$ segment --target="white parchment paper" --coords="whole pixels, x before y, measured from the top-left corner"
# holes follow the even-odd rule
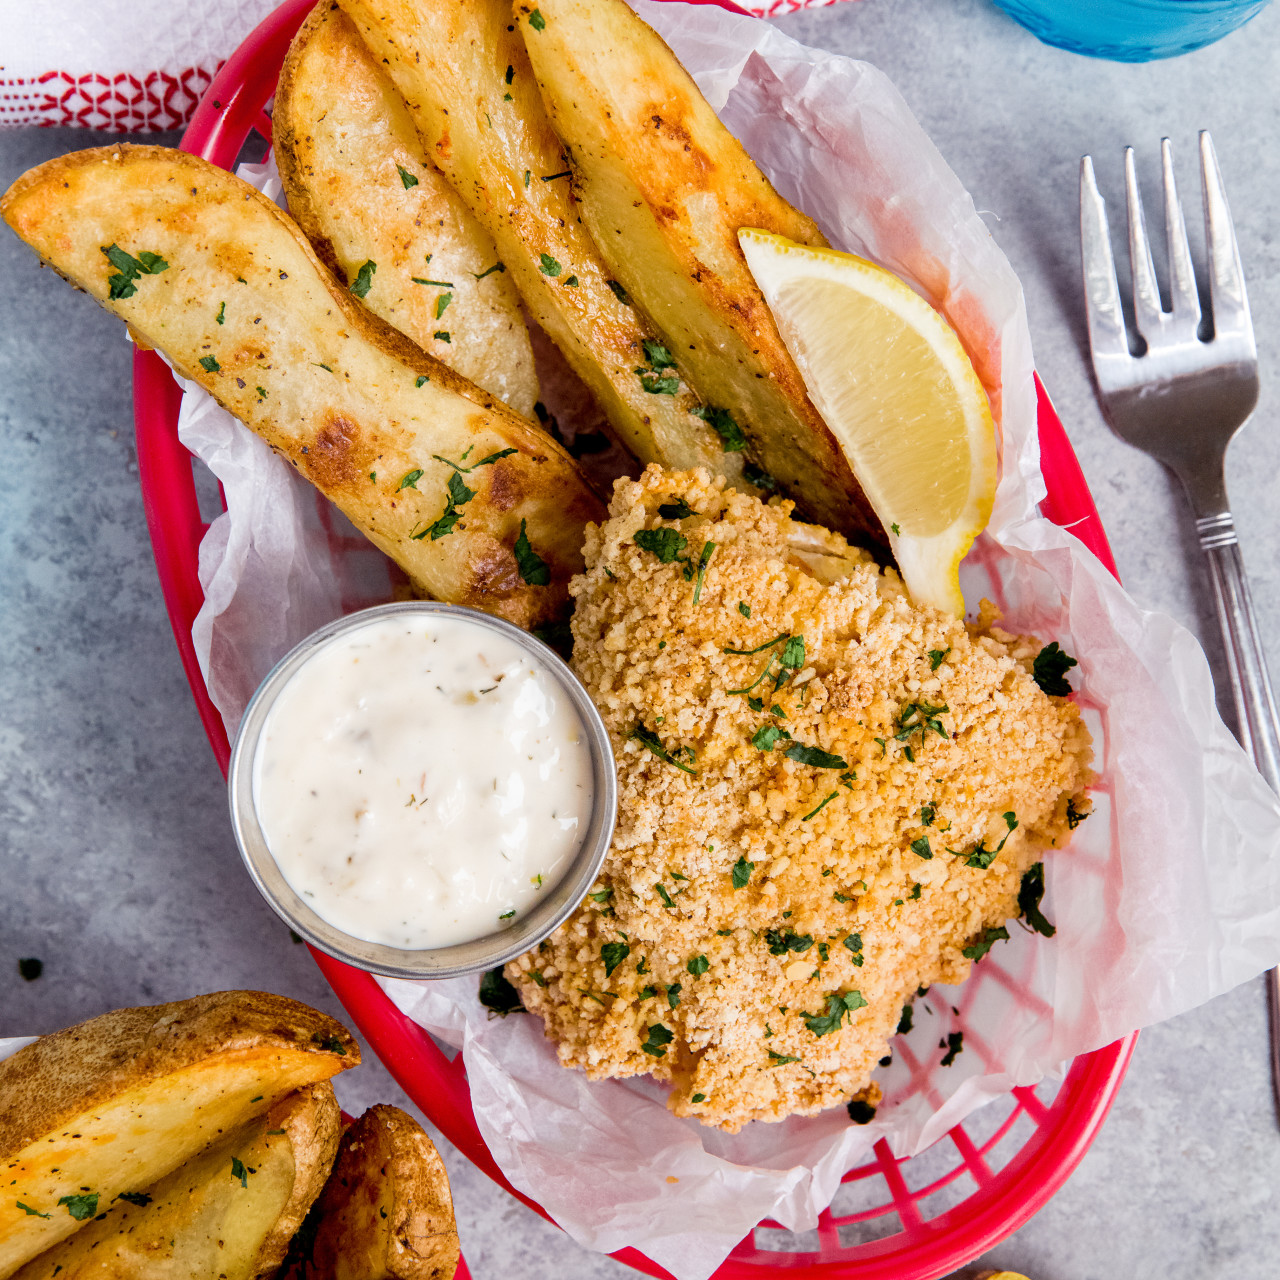
[[[1008,626],[1058,640],[1081,664],[1070,675],[1095,734],[1099,774],[1094,813],[1068,850],[1048,859],[1046,909],[1058,932],[1051,941],[1016,928],[957,990],[932,989],[882,1077],[887,1099],[871,1125],[852,1126],[843,1110],[724,1135],[668,1113],[661,1090],[647,1080],[595,1083],[562,1068],[533,1017],[487,1018],[471,981],[382,984],[400,1010],[463,1052],[479,1127],[503,1172],[580,1242],[599,1251],[635,1245],[682,1280],[704,1280],[762,1217],[805,1231],[830,1201],[844,1172],[885,1135],[898,1155],[918,1153],[986,1101],[1059,1070],[1066,1060],[1223,993],[1280,960],[1280,806],[1217,716],[1208,666],[1193,638],[1170,618],[1141,610],[1076,539],[1036,514],[1044,486],[1039,469],[1031,348],[1020,286],[966,194],[884,75],[867,65],[800,46],[762,22],[707,7],[633,0],[694,74],[711,102],[785,196],[814,216],[835,246],[864,254],[900,273],[945,312],[959,331],[991,395],[1001,428],[1002,472],[992,523],[962,569],[966,600],[994,599]],[[230,510],[209,529],[199,563],[207,603],[193,630],[206,679],[231,733],[254,686],[276,659],[315,626],[361,604],[389,598],[395,575],[279,460],[197,391],[183,404],[182,437],[222,478]],[[937,1041],[956,1028],[964,1031],[964,1052],[944,1069]]]

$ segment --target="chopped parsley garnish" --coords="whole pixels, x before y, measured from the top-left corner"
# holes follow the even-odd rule
[[[118,273],[108,277],[109,296],[112,301],[132,297],[136,292],[134,281],[144,274],[158,274],[168,268],[169,264],[159,255],[141,250],[136,258],[114,244],[100,249]]]
[[[940,1066],[950,1066],[963,1050],[963,1032],[956,1031],[948,1034],[945,1041],[940,1043],[939,1047],[947,1047],[947,1052],[941,1060]]]
[[[1045,890],[1044,867],[1042,862],[1036,862],[1024,874],[1021,881],[1018,897],[1019,913],[1030,928],[1046,937],[1054,937],[1057,928],[1052,925],[1042,913],[1040,906]]]
[[[642,345],[646,358],[654,370],[658,370],[675,367],[675,362],[668,348],[659,341],[647,338],[642,340]]]
[[[448,282],[424,278],[411,277],[413,282],[421,285],[451,289],[455,287],[453,282]]]
[[[694,1093],[691,1098],[691,1102],[698,1103],[705,1101],[706,1095],[702,1093]]]
[[[426,375],[418,375],[415,380],[415,388],[420,388],[429,381],[429,377]]]
[[[96,1215],[99,1196],[98,1193],[91,1193],[69,1195],[61,1197],[57,1202],[59,1206],[65,1206],[71,1217],[77,1221],[84,1221]]]
[[[424,476],[424,471],[419,468],[415,468],[404,475],[397,486],[397,492],[410,487],[416,488],[416,482]]]
[[[751,615],[751,606],[740,600],[737,607],[739,613],[745,618],[750,619]]]
[[[912,1030],[913,1022],[913,1005],[907,1002],[903,1007],[895,1034],[907,1034]]]
[[[506,69],[505,76],[505,82],[508,86],[512,84],[514,76],[514,70],[513,66],[509,64]]]
[[[220,325],[225,324],[225,300],[220,305],[219,309],[215,317],[215,322]]]
[[[505,266],[503,262],[499,261],[479,274],[473,273],[474,278],[478,281],[482,280],[491,274],[497,272],[505,272]]]
[[[317,1033],[312,1036],[312,1042],[318,1045],[322,1050],[335,1053],[339,1056],[346,1057],[346,1050],[341,1040],[335,1036],[324,1037]]]
[[[377,268],[376,263],[372,260],[368,260],[359,268],[355,280],[349,285],[349,292],[355,296],[362,299],[366,297],[372,284],[373,276]]]
[[[16,1201],[16,1206],[23,1211],[26,1215],[48,1219],[52,1216],[47,1213],[43,1213],[29,1206],[21,1201]]]
[[[524,170],[523,183],[526,190],[530,186],[531,170]]]
[[[682,983],[673,983],[668,986],[666,993],[669,1009],[674,1009],[679,1005],[682,988]]]
[[[578,287],[579,281],[576,275],[571,275],[563,281],[564,286],[569,287]]]
[[[789,639],[788,633],[782,633],[771,640],[751,649],[745,650],[728,647],[721,649],[724,654],[743,656],[750,656],[774,647],[783,641]]]
[[[651,394],[677,395],[680,381],[676,375],[661,375],[642,368],[638,368],[634,371],[639,376],[644,390]]]
[[[397,163],[396,166],[404,188],[407,189],[419,185],[419,179],[403,167]]]
[[[629,295],[623,286],[615,280],[606,280],[607,285],[619,302],[625,305],[629,305]]]
[[[637,724],[629,736],[666,763],[671,764],[685,772],[692,775],[696,774],[696,770],[679,760],[664,748],[657,734],[648,729],[642,724]],[[678,752],[687,752],[688,748],[680,748]]]
[[[932,804],[926,804],[921,807],[920,813],[922,825],[927,826],[932,826],[934,822],[936,814],[936,807]]]
[[[452,532],[460,519],[459,508],[471,500],[475,495],[476,491],[469,488],[463,481],[460,474],[456,471],[450,474],[447,488],[448,494],[446,506],[443,514],[416,539],[429,535],[432,542]]]
[[[647,1040],[640,1045],[643,1052],[658,1058],[665,1057],[668,1045],[675,1039],[673,1033],[661,1023],[649,1026]]]
[[[838,796],[838,792],[833,791],[829,794],[812,810],[801,817],[801,821],[808,821],[814,817],[828,804]]]
[[[549,566],[532,548],[526,533],[526,520],[522,518],[519,534],[513,548],[518,570],[523,581],[530,586],[546,586],[550,583],[551,575]]]
[[[779,660],[782,667],[791,671],[798,671],[804,666],[806,652],[803,634],[789,637]]]
[[[657,987],[652,985],[646,985],[638,994],[637,999],[642,1001],[648,999],[656,997],[659,993]]]
[[[1090,816],[1091,810],[1080,811],[1075,806],[1074,798],[1070,798],[1068,802],[1066,813],[1066,819],[1069,829],[1073,830],[1077,827]]]
[[[710,966],[708,958],[705,954],[699,954],[688,961],[686,965],[686,969],[693,977],[699,977],[708,972]]]
[[[931,671],[936,672],[940,666],[951,652],[951,646],[944,650],[930,650],[929,655]]]
[[[590,893],[587,896],[594,901],[602,904],[606,902],[614,896],[614,888],[607,888],[602,890]]]
[[[1056,641],[1041,649],[1034,660],[1032,674],[1035,681],[1043,692],[1051,696],[1068,696],[1072,691],[1072,687],[1066,679],[1066,674],[1069,669],[1078,665],[1077,660],[1065,653]]]
[[[738,889],[744,888],[749,882],[756,865],[750,861],[743,854],[734,865],[731,872],[731,877],[733,888]]]
[[[29,982],[37,980],[42,974],[44,965],[41,959],[33,957],[19,958],[17,967],[20,977]]]
[[[988,869],[998,854],[999,849],[986,849],[985,840],[980,842],[971,850],[967,851],[947,850],[959,856],[964,857],[966,866],[977,869]]]
[[[814,939],[810,934],[798,935],[792,930],[783,931],[774,929],[769,929],[764,932],[770,955],[781,956],[791,953],[802,953],[812,947]]]
[[[260,400],[267,397],[267,390],[261,386],[257,386],[255,389]]]
[[[856,1098],[849,1102],[846,1109],[852,1122],[861,1125],[867,1124],[874,1120],[876,1113],[876,1107],[864,1100]]]
[[[435,331],[433,334],[433,338],[440,341],[451,344],[451,333],[448,331]]]
[[[451,302],[453,298],[452,292],[446,292],[437,297],[434,310],[434,318],[439,320]]]
[[[503,458],[518,453],[516,448],[506,448],[489,455],[468,467],[460,465],[471,451],[469,447],[464,453],[460,461],[456,463],[440,455],[433,455],[434,459],[442,462],[462,474],[468,474],[483,466],[492,465]]]
[[[534,9],[529,17],[529,25],[536,31],[541,31],[545,29],[545,20],[538,9]]]
[[[748,461],[744,463],[743,471],[744,479],[749,483],[766,492],[775,492],[779,487],[778,481],[768,472]]]
[[[773,725],[766,725],[757,730],[751,739],[752,745],[762,752],[770,751],[780,738],[789,738],[790,734],[785,730]]]
[[[654,554],[660,562],[665,564],[677,561],[681,552],[689,545],[687,539],[676,530],[668,528],[652,529],[641,529],[636,532],[635,539],[636,545]]]
[[[199,362],[206,372],[212,373],[221,371],[221,367],[215,356],[210,356],[199,357]]]
[[[701,591],[703,586],[706,571],[717,544],[710,541],[705,541],[697,565],[693,602],[695,606],[699,603]]]
[[[771,1061],[771,1066],[775,1067],[792,1063],[797,1063],[801,1060],[795,1056],[780,1054],[770,1048],[768,1055]]]
[[[680,520],[697,514],[688,504],[683,497],[674,502],[661,504],[658,509],[659,516],[664,519]]]
[[[922,882],[916,882],[913,886],[912,891],[908,896],[908,900],[913,901],[917,900],[920,898],[922,890]]]
[[[891,524],[890,529],[894,536],[900,536],[900,526],[895,522]]]
[[[653,886],[662,901],[664,906],[669,909],[674,909],[675,905],[664,885],[660,881]]]
[[[504,1017],[513,1012],[523,1012],[524,1009],[517,990],[504,975],[502,965],[485,972],[480,979],[478,992],[480,1003],[490,1010],[491,1014]]]
[[[854,964],[858,967],[862,967],[864,963],[863,946],[860,933],[852,933],[842,940],[842,945],[850,951]]]
[[[927,860],[932,859],[933,855],[930,844],[929,837],[925,835],[914,841],[910,845],[911,851],[921,858]]]
[[[967,946],[962,949],[962,956],[974,961],[978,960],[987,954],[996,941],[1009,940],[1010,935],[1004,926],[997,926],[985,929]]]
[[[529,975],[536,985],[544,989],[547,985],[546,979],[540,970],[529,970]]]
[[[557,277],[561,274],[562,268],[561,264],[553,257],[544,252],[540,254],[540,269],[543,274],[553,278]]]
[[[231,1174],[233,1178],[239,1180],[242,1187],[247,1189],[247,1181],[248,1171],[242,1161],[237,1157],[233,1156],[231,1162]]]
[[[719,437],[725,452],[740,452],[747,447],[747,439],[732,414],[728,410],[706,406],[699,406],[691,410],[693,415],[705,421]]]
[[[866,1007],[868,1003],[858,990],[853,990],[843,994],[834,992],[827,994],[825,1011],[817,1014],[802,1013],[801,1015],[809,1031],[817,1037],[835,1033],[839,1030],[844,1019],[858,1009]]]
[[[918,732],[921,736],[921,746],[928,731],[933,731],[946,740],[949,736],[938,716],[949,711],[949,707],[945,704],[934,705],[927,702],[907,703],[900,711],[896,724],[895,740],[906,742]]]
[[[617,969],[630,954],[630,946],[624,942],[607,942],[602,945],[601,956],[606,968],[606,978],[611,977],[612,973]]]
[[[801,764],[828,769],[848,769],[847,761],[841,756],[826,752],[820,748],[797,743],[792,744],[783,754],[787,758]]]
[[[143,1192],[131,1192],[127,1191],[119,1194],[116,1198],[139,1207],[144,1207],[148,1205],[152,1202],[153,1197],[147,1193]],[[285,1131],[282,1130],[278,1131],[268,1131],[282,1133]]]

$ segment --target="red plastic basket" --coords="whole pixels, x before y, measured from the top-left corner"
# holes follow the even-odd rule
[[[1010,1100],[984,1108],[915,1160],[896,1160],[882,1140],[869,1161],[848,1173],[832,1210],[822,1213],[816,1236],[801,1248],[775,1224],[767,1221],[741,1242],[717,1274],[719,1280],[758,1280],[765,1272],[782,1270],[813,1278],[841,1276],[851,1280],[930,1280],[962,1265],[1009,1235],[1038,1211],[1069,1177],[1091,1144],[1119,1088],[1137,1033],[1073,1061],[1062,1083],[1015,1090]],[[190,629],[203,600],[197,574],[198,548],[206,528],[200,517],[190,456],[175,432],[181,394],[168,369],[153,352],[137,351],[134,366],[135,412],[140,481],[158,572],[178,647],[205,730],[224,774],[230,753],[225,727],[208,694],[194,652]],[[512,1187],[497,1167],[475,1124],[461,1055],[451,1061],[423,1030],[397,1010],[371,976],[316,952],[312,954],[367,1042],[418,1106],[462,1153],[508,1191],[545,1217],[541,1206]],[[314,0],[286,0],[228,60],[199,104],[183,140],[182,148],[229,169],[252,131],[271,140],[269,103],[288,44]],[[1048,494],[1042,508],[1048,518],[1071,529],[1115,574],[1115,566],[1099,517],[1061,423],[1039,383],[1039,435]],[[654,1277],[669,1274],[633,1248],[613,1256]]]

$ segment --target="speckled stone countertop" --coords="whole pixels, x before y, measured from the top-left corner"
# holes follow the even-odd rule
[[[109,1009],[234,987],[266,987],[343,1015],[312,961],[250,888],[230,834],[223,784],[195,713],[165,614],[143,517],[132,429],[129,346],[119,323],[52,277],[8,231],[0,233],[0,944],[0,1036],[46,1032]],[[1123,580],[1140,603],[1173,613],[1203,638],[1221,690],[1226,686],[1210,591],[1180,494],[1159,467],[1110,435],[1094,402],[1080,292],[1076,193],[1078,157],[1090,151],[1114,209],[1121,191],[1122,147],[1132,143],[1155,211],[1159,138],[1172,137],[1190,210],[1194,207],[1196,131],[1212,130],[1231,201],[1258,334],[1264,389],[1254,421],[1232,447],[1227,480],[1272,667],[1280,672],[1280,236],[1280,5],[1215,46],[1168,62],[1130,67],[1085,59],[1042,46],[985,0],[863,0],[785,18],[779,25],[797,38],[874,62],[890,75],[969,191],[1025,285],[1038,368],[1073,441],[1109,533]],[[1270,1098],[1263,989],[1260,980],[1143,1035],[1112,1114],[1076,1174],[1040,1214],[976,1265],[1016,1269],[1040,1280],[1274,1278],[1280,1253],[1280,1136]],[[464,1248],[477,1276],[602,1280],[634,1274],[614,1261],[586,1252],[499,1190],[445,1143]],[[111,139],[70,130],[0,132],[0,187],[47,157]],[[407,1099],[369,1054],[365,1065],[338,1083],[347,1110]],[[42,957],[43,977],[20,981],[16,960]]]

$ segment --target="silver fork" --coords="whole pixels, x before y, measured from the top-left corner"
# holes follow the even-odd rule
[[[1085,299],[1094,370],[1104,414],[1120,438],[1158,459],[1179,478],[1192,508],[1200,544],[1208,560],[1238,719],[1237,736],[1272,789],[1280,793],[1280,725],[1225,487],[1224,462],[1227,445],[1252,412],[1258,397],[1257,352],[1237,244],[1212,141],[1207,130],[1199,135],[1213,338],[1200,340],[1201,310],[1182,212],[1176,189],[1169,139],[1162,140],[1163,183],[1172,309],[1162,309],[1131,148],[1125,150],[1125,171],[1135,322],[1146,351],[1132,355],[1122,312],[1104,202],[1096,184],[1090,156],[1081,163],[1081,235]],[[1280,982],[1275,969],[1267,974],[1273,1095],[1280,1114]]]

